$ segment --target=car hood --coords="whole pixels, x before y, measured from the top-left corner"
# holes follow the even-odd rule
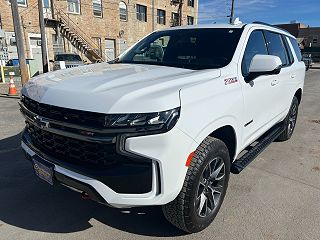
[[[52,72],[37,76],[29,81],[22,90],[22,94],[39,102],[62,107],[102,113],[129,113],[152,112],[162,111],[174,108],[180,106],[179,90],[184,87],[189,85],[196,84],[200,81],[211,79],[220,76],[220,70],[210,70],[210,75],[206,70],[198,71],[186,69],[170,67],[150,65],[128,64],[117,64],[100,63]]]

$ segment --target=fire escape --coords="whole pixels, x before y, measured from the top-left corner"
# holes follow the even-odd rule
[[[106,58],[95,41],[82,30],[69,16],[69,15],[60,9],[54,8],[54,16],[50,18],[45,19],[48,26],[55,28],[57,33],[58,33],[72,43],[72,45],[80,51],[92,62],[101,62],[107,60]]]
[[[178,13],[172,13],[171,21],[170,22],[172,27],[177,26],[181,26],[182,24],[182,12],[183,0],[171,0],[171,5],[177,6],[178,7],[177,12]]]

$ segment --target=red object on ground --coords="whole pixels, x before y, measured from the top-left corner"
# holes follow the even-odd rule
[[[11,75],[10,77],[10,81],[8,95],[12,96],[16,96],[17,95],[17,91],[16,87],[14,83],[13,76]]]

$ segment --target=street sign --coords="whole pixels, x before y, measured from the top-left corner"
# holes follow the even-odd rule
[[[10,77],[11,76],[14,76],[15,74],[15,72],[9,72]]]

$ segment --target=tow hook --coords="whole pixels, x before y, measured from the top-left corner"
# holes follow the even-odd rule
[[[84,200],[89,200],[90,198],[90,197],[86,192],[82,192],[81,194],[81,198]]]

